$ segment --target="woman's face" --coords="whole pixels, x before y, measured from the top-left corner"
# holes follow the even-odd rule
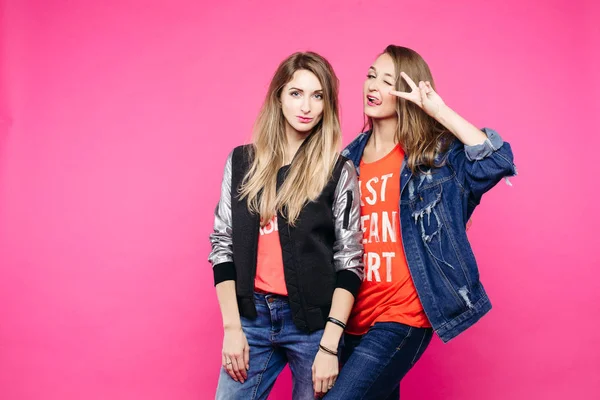
[[[389,90],[395,90],[398,75],[395,70],[394,63],[390,55],[384,53],[378,57],[369,69],[364,85],[363,90],[364,111],[365,115],[373,119],[384,119],[396,116],[396,107],[397,97],[389,94]]]
[[[280,98],[282,107],[282,111],[286,121],[287,128],[291,128],[299,133],[306,133],[311,131],[318,123],[322,118],[324,106],[322,85],[316,75],[309,71],[305,70],[299,70],[294,73],[291,81],[286,84],[282,90]]]

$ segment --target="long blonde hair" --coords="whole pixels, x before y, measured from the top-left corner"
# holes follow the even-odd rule
[[[445,127],[424,112],[418,105],[399,97],[396,103],[396,112],[398,120],[396,139],[402,146],[408,158],[408,166],[414,174],[423,167],[430,168],[440,165],[436,163],[436,156],[444,152],[452,141],[454,137]],[[382,54],[387,54],[393,59],[396,75],[396,90],[410,92],[411,88],[400,76],[400,72],[405,72],[414,82],[429,81],[435,91],[435,84],[429,66],[421,56],[414,50],[402,46],[388,45]],[[365,126],[372,130],[373,120],[369,117]]]
[[[279,65],[271,81],[265,100],[254,127],[254,138],[251,148],[253,160],[240,188],[239,193],[241,199],[246,198],[249,210],[260,215],[262,227],[266,224],[280,211],[287,219],[290,226],[295,224],[302,209],[307,202],[316,200],[330,179],[339,155],[339,147],[341,143],[341,130],[339,121],[338,98],[338,79],[328,61],[318,54],[311,52],[298,52],[290,56]],[[279,190],[276,189],[278,171],[284,162],[287,143],[285,118],[282,110],[280,97],[282,90],[297,70],[306,70],[313,73],[321,82],[324,106],[322,117],[295,155],[286,178]]]

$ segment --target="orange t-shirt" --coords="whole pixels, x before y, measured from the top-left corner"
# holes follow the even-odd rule
[[[348,322],[346,331],[351,334],[361,335],[366,333],[371,326],[377,322],[397,322],[416,327],[427,327],[431,326],[424,312],[409,271],[402,243],[399,215],[400,175],[404,154],[399,144],[388,154],[379,160],[371,163],[360,162],[359,186],[361,194],[361,225],[363,232],[365,279],[361,286]]]
[[[282,253],[278,231],[277,217],[275,215],[268,224],[263,227],[259,228],[259,235],[257,253],[257,267],[255,281],[255,288],[265,292],[287,296],[287,288],[285,283]]]

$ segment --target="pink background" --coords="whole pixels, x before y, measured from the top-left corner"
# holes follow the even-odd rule
[[[553,0],[540,3],[510,0],[420,1],[219,1],[163,1],[1,0],[0,15],[0,398],[8,400],[39,399],[213,399],[219,369],[222,328],[207,257],[214,209],[225,158],[232,147],[245,142],[277,63],[294,51],[311,49],[329,58],[340,77],[344,144],[362,128],[362,83],[369,64],[389,42],[417,49],[428,60],[445,101],[477,125],[495,127],[513,146],[520,174],[511,187],[501,184],[488,195],[475,215],[470,235],[494,309],[478,325],[445,346],[437,338],[403,383],[403,399],[591,399],[600,397],[600,302],[598,182],[598,99],[600,95],[599,6],[592,1]],[[290,378],[287,369],[270,398],[290,399]]]

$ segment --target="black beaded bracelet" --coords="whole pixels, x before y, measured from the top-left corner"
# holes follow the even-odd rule
[[[339,326],[343,329],[347,328],[346,327],[346,324],[341,321],[337,319],[332,317],[328,317],[327,320],[327,321]]]
[[[338,353],[325,347],[320,344],[319,343],[319,348],[323,351],[331,355],[336,356],[338,355]]]

